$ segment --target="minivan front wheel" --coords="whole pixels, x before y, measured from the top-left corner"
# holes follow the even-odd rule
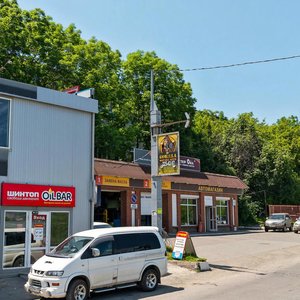
[[[68,289],[66,300],[86,300],[88,296],[88,289],[87,284],[84,280],[80,279],[77,279],[72,282],[71,283]]]
[[[157,271],[153,269],[148,269],[143,273],[141,281],[138,284],[140,288],[144,291],[151,291],[155,290],[158,284],[159,279],[158,276]]]

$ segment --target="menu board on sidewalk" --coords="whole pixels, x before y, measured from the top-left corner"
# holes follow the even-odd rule
[[[196,254],[192,241],[188,232],[183,231],[179,231],[176,235],[175,245],[174,246],[172,254],[172,258],[174,259],[178,259],[182,260],[183,258],[184,253],[187,253],[191,255],[195,255],[196,257]]]

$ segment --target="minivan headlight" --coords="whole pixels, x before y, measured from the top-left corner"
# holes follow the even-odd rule
[[[48,271],[44,274],[47,276],[52,276],[59,277],[63,275],[64,271]]]

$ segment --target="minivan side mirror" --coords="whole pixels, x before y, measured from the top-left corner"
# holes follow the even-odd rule
[[[91,248],[92,252],[92,256],[95,257],[99,257],[100,255],[100,250],[97,248]]]

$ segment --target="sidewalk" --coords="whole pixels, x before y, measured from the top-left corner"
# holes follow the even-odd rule
[[[26,283],[27,279],[27,275],[22,275],[3,278],[0,278],[0,291],[1,299],[10,300],[26,300],[39,299],[36,297],[34,297],[24,291],[24,284]]]
[[[239,230],[233,231],[215,232],[200,232],[202,233],[196,232],[188,234],[192,237],[205,236],[213,236],[232,235],[247,234],[254,233],[258,233],[259,231],[263,232],[263,230],[261,227],[257,226],[247,227],[242,226],[237,229]],[[167,236],[170,238],[174,238],[176,237],[176,233],[172,233]]]

